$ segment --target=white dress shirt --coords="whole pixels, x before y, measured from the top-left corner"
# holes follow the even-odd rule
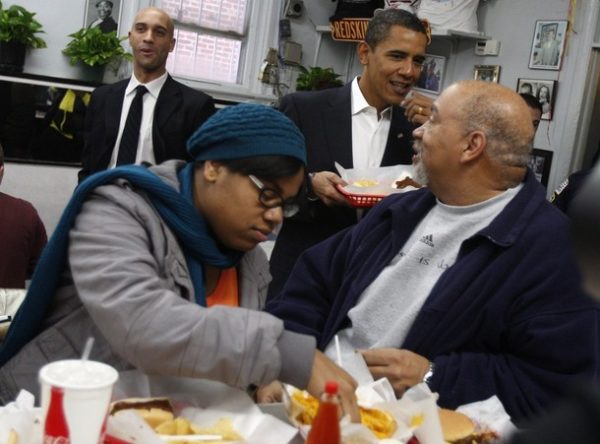
[[[167,78],[168,74],[166,71],[162,76],[148,83],[144,84],[148,91],[143,97],[143,110],[135,162],[135,164],[139,164],[143,162],[156,163],[153,147],[152,130],[155,107],[160,92]],[[129,83],[126,89],[122,106],[120,122],[118,134],[109,165],[109,169],[115,167],[117,162],[119,147],[130,106],[136,94],[137,85],[143,85],[132,75]]]
[[[372,168],[379,167],[383,158],[391,122],[392,107],[390,106],[384,109],[379,115],[376,108],[369,105],[361,91],[358,84],[358,76],[353,81],[351,87],[352,142],[352,150],[353,168],[357,169]]]

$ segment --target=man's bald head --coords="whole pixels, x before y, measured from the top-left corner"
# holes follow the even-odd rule
[[[166,12],[158,8],[152,7],[148,7],[139,11],[129,32],[129,42],[132,49],[134,60],[134,74],[138,81],[142,83],[147,83],[159,77],[165,73],[167,60],[169,53],[173,50],[175,45],[174,32],[174,23]]]
[[[147,7],[138,11],[133,22],[133,26],[149,14],[156,16],[161,17],[171,37],[174,35],[174,24],[170,16],[163,10],[159,8],[153,7]]]
[[[466,132],[479,130],[486,134],[487,142],[486,152],[491,160],[499,164],[502,169],[509,167],[527,167],[533,141],[534,131],[528,108],[521,97],[515,92],[504,86],[494,83],[472,80],[458,82],[449,88],[458,88],[461,103],[457,105]]]

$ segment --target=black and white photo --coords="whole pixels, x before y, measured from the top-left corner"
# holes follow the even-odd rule
[[[121,0],[88,0],[85,15],[85,27],[88,28],[98,27],[105,33],[116,31],[118,36],[118,26],[121,9]]]
[[[551,21],[543,20],[537,20],[535,27],[534,34],[529,63],[529,68],[536,69],[541,69],[558,70],[560,69],[565,43],[568,21],[566,20],[555,20]]]
[[[527,93],[536,97],[542,106],[542,113],[541,120],[551,120],[555,99],[557,82],[553,80],[530,79],[524,78],[518,78],[517,89],[516,89],[518,93]]]
[[[531,156],[529,162],[529,166],[534,173],[537,180],[541,182],[545,186],[547,186],[550,173],[553,152],[546,150],[537,149],[533,148]]]

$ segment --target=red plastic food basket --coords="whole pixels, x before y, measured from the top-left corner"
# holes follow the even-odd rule
[[[372,207],[383,199],[386,195],[359,194],[349,192],[341,186],[337,186],[338,190],[343,194],[346,199],[353,207],[360,208],[368,208]]]

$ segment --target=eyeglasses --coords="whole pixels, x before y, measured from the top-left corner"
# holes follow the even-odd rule
[[[267,187],[256,177],[250,174],[248,176],[253,183],[259,190],[259,200],[263,206],[270,209],[272,208],[281,207],[285,218],[291,217],[298,213],[299,209],[299,205],[294,202],[286,202],[278,191]]]

